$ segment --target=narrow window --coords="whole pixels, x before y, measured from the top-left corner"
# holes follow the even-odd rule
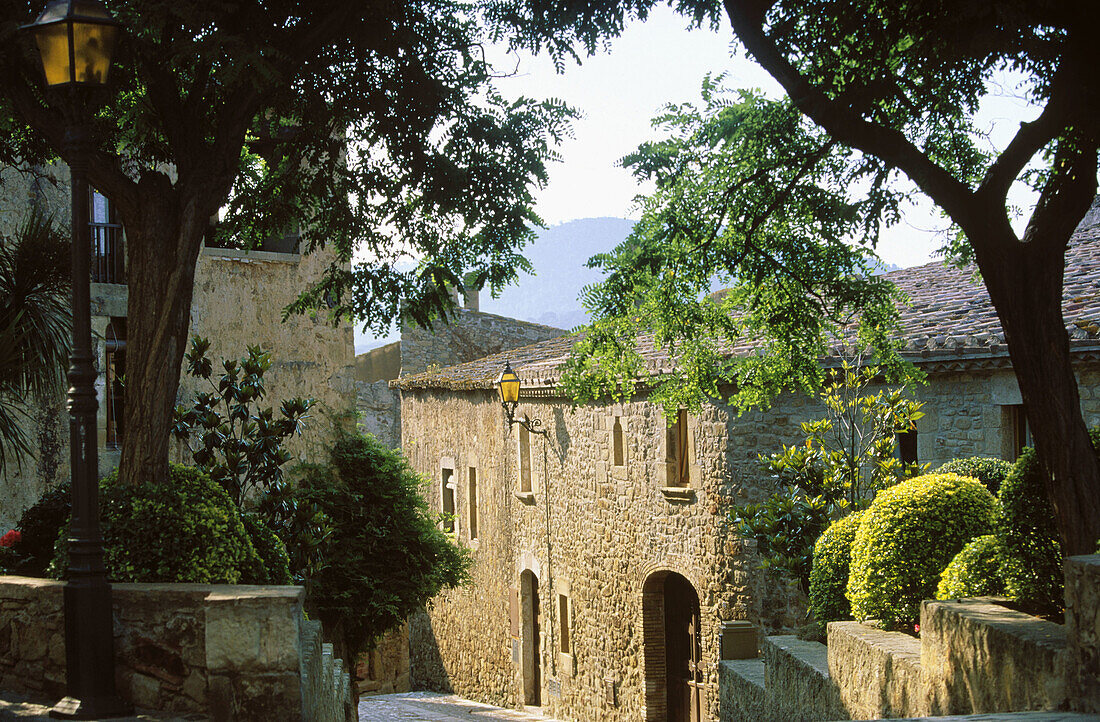
[[[896,434],[898,457],[902,464],[906,466],[918,464],[917,445],[918,434],[914,426],[909,431]]]
[[[563,594],[558,594],[559,608],[560,632],[559,636],[560,642],[560,647],[559,651],[564,654],[571,654],[571,638],[570,634],[571,628],[570,607],[569,598]]]
[[[688,421],[687,410],[679,410],[675,421],[667,430],[666,446],[667,450],[667,486],[687,487],[690,481],[689,466]]]
[[[91,281],[99,283],[125,284],[124,263],[124,251],[122,247],[122,227],[118,220],[114,207],[107,197],[92,189],[90,208],[90,229],[92,258]]]
[[[106,422],[106,446],[116,448],[121,445],[124,430],[123,416],[125,392],[126,318],[112,318],[106,329],[105,338],[105,353],[104,357],[105,377],[104,401]]]
[[[519,426],[519,458],[520,492],[529,493],[532,491],[532,479],[530,439],[530,434],[528,430],[522,426]]]
[[[477,484],[477,472],[475,467],[469,467],[468,490],[468,495],[467,499],[469,520],[469,536],[470,540],[476,540],[478,537],[478,507]]]
[[[455,522],[454,517],[455,507],[454,470],[449,468],[442,468],[442,486],[441,484],[442,499],[443,527],[445,531],[453,533],[455,529]]]
[[[1010,460],[1015,461],[1025,448],[1033,445],[1030,429],[1028,424],[1024,404],[1019,404],[1006,407],[1007,425],[1010,436],[1008,447],[1010,452]]]
[[[624,447],[623,430],[620,418],[616,415],[613,430],[613,464],[616,466],[624,466]]]

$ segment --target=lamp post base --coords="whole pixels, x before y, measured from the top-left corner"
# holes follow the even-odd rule
[[[50,709],[49,716],[56,719],[94,720],[128,716],[133,714],[133,708],[128,702],[116,696],[108,697],[94,697],[82,699],[67,696]]]

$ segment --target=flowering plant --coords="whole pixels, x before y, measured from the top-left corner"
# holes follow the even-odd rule
[[[15,529],[12,529],[2,536],[0,536],[0,547],[8,548],[12,547],[21,540],[21,532]]]

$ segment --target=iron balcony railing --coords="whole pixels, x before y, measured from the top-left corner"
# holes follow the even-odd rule
[[[90,223],[92,251],[92,282],[103,283],[122,284],[126,283],[124,258],[122,226],[118,224],[106,223]]]

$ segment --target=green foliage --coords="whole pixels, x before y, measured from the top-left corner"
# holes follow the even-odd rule
[[[1002,459],[981,457],[968,457],[949,461],[938,468],[936,473],[953,473],[977,479],[993,494],[997,494],[1004,480],[1012,469],[1012,464]]]
[[[832,523],[814,544],[812,568],[809,579],[809,594],[810,608],[817,623],[823,625],[828,622],[845,620],[851,618],[851,608],[846,595],[850,570],[851,550],[863,512],[855,512]]]
[[[1004,595],[1005,585],[1001,573],[1001,544],[995,535],[989,534],[978,537],[969,542],[951,561],[943,571],[936,593],[935,599],[956,599],[972,597]]]
[[[25,430],[30,426],[29,404],[33,396],[60,393],[70,348],[71,327],[69,307],[70,244],[55,227],[52,220],[34,210],[12,236],[0,236],[0,469],[10,465],[12,455],[20,465],[21,456],[32,452],[32,441]]]
[[[642,216],[629,238],[612,252],[594,257],[588,264],[608,274],[604,281],[585,289],[582,300],[594,320],[566,365],[561,384],[578,400],[630,398],[641,380],[654,385],[650,398],[671,410],[684,405],[695,410],[704,399],[720,397],[720,388],[734,388],[730,402],[739,408],[766,406],[783,390],[811,393],[825,382],[820,362],[842,326],[854,324],[848,340],[870,349],[874,363],[885,367],[891,379],[900,380],[912,371],[899,361],[890,337],[897,321],[893,285],[872,274],[877,262],[872,249],[882,214],[896,212],[898,195],[884,190],[885,167],[835,143],[824,132],[805,122],[791,102],[771,100],[755,92],[730,93],[721,87],[722,76],[703,82],[703,106],[670,106],[654,123],[670,133],[664,140],[645,144],[622,161],[639,180],[655,182],[655,193],[642,201]],[[654,345],[676,359],[676,368],[650,379],[639,352],[640,345]],[[846,190],[856,182],[871,182],[873,190],[853,200]]]
[[[1005,584],[1008,597],[1047,612],[1056,612],[1064,607],[1064,593],[1063,556],[1054,512],[1046,491],[1045,476],[1034,450],[1026,447],[1017,460],[1001,487],[999,495],[1002,511],[997,533],[1004,548],[1001,571]]]
[[[800,582],[804,591],[809,583],[814,542],[829,524],[829,508],[822,496],[810,497],[793,487],[786,487],[759,504],[748,504],[736,507],[731,512],[731,519],[742,535],[757,540],[762,568],[784,572]]]
[[[349,659],[371,646],[382,633],[395,626],[445,588],[453,588],[467,581],[472,560],[466,549],[457,547],[439,527],[421,493],[422,481],[399,452],[385,447],[372,437],[342,432],[334,443],[328,464],[303,467],[296,486],[301,508],[316,508],[324,515],[330,532],[314,546],[314,568],[305,580],[308,610],[323,622],[328,632],[339,635]],[[307,555],[295,550],[297,539],[287,539],[292,558],[301,559]]]
[[[211,361],[205,356],[211,343],[205,338],[194,335],[190,351],[185,354],[189,375],[208,382],[213,391],[197,394],[191,406],[180,405],[176,408],[172,432],[175,437],[187,444],[198,467],[224,487],[239,508],[248,494],[255,487],[268,488],[282,479],[282,466],[292,457],[282,444],[285,439],[300,432],[314,400],[295,398],[283,401],[280,406],[280,415],[277,419],[272,408],[257,408],[265,395],[264,373],[271,367],[271,355],[251,345],[240,361],[223,360],[224,372],[215,384]]]
[[[21,575],[35,577],[44,577],[54,555],[54,548],[62,529],[66,528],[71,514],[71,484],[68,479],[42,495],[36,503],[24,511],[17,526],[21,533],[21,539],[13,548],[17,561],[14,571]]]
[[[240,584],[285,585],[293,584],[289,568],[289,559],[285,545],[259,514],[245,512],[240,515],[246,532],[256,553],[255,563],[243,570]]]
[[[907,399],[901,388],[885,388],[873,393],[868,388],[881,375],[881,369],[875,366],[851,365],[846,358],[818,395],[828,414],[827,418],[801,424],[802,432],[807,436],[804,443],[784,448],[783,452],[760,458],[766,469],[782,483],[794,484],[809,495],[820,495],[833,507],[834,516],[867,505],[875,493],[902,478],[915,475],[926,469],[927,465],[906,469],[896,456],[897,434],[909,431],[924,414],[920,409],[924,404]]]
[[[197,469],[172,464],[164,484],[148,483],[135,486],[119,482],[115,471],[100,482],[100,508],[106,567],[110,580],[118,582],[239,583],[246,572],[263,565],[251,543],[239,511],[223,488]],[[67,532],[59,538],[49,575],[59,578],[68,570]]]
[[[977,480],[952,474],[932,474],[905,481],[880,492],[862,517],[852,547],[850,572],[847,594],[855,619],[877,618],[889,625],[910,625],[918,619],[920,600],[933,598],[942,571],[967,542],[977,536],[991,533],[996,519],[997,501]]]

